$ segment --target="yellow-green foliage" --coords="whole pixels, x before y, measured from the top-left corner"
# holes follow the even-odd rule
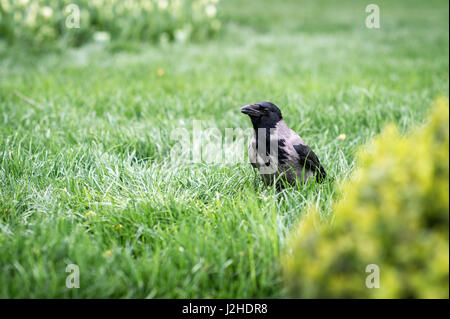
[[[400,135],[395,126],[388,126],[383,133],[357,154],[358,167],[351,178],[341,186],[342,198],[334,206],[335,217],[331,224],[320,223],[318,213],[312,209],[294,230],[282,262],[288,291],[292,297],[357,298],[449,298],[449,105],[447,99],[442,98],[437,101],[428,123],[407,136]],[[365,271],[368,264],[377,264],[380,270],[380,287],[369,289],[365,284],[368,275]]]

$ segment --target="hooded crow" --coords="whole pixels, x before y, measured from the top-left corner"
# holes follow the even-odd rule
[[[283,184],[279,182],[283,180],[293,185],[299,179],[303,184],[310,178],[315,178],[319,182],[323,181],[326,177],[326,173],[317,156],[305,143],[302,138],[289,128],[283,119],[280,109],[271,102],[260,102],[254,104],[248,105],[241,108],[241,112],[249,116],[255,132],[255,135],[249,146],[249,158],[252,165],[259,170],[265,184],[273,184],[275,180],[278,187]]]

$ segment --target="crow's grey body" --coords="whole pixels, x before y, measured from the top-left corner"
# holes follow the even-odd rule
[[[247,106],[240,110],[244,113],[250,115],[255,131],[255,136],[249,146],[249,158],[252,166],[258,169],[265,184],[272,184],[277,180],[277,185],[281,185],[284,181],[292,184],[298,181],[305,183],[307,180],[315,177],[318,181],[322,181],[327,174],[314,153],[305,143],[302,138],[289,128],[281,116],[281,112],[276,106],[269,102],[263,102]],[[258,142],[265,141],[266,147],[258,147]],[[272,149],[276,147],[276,152]],[[261,112],[266,115],[260,115]]]
[[[269,155],[265,156],[267,152],[271,153],[273,151],[267,150],[263,150],[257,147],[256,135],[252,140],[249,147],[249,158],[252,166],[260,170],[268,169],[268,164],[276,164],[275,172],[271,173],[261,174],[263,181],[267,184],[271,184],[280,177],[281,173],[288,183],[294,183],[298,180],[306,182],[308,178],[314,177],[314,171],[305,168],[303,164],[300,162],[298,154],[293,145],[305,145],[304,141],[294,132],[288,128],[283,119],[275,125],[276,135],[277,136],[271,135],[269,139],[273,141],[268,145],[278,145],[277,158]],[[273,142],[274,138],[278,139],[274,142]]]

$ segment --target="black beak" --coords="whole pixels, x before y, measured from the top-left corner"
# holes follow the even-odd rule
[[[257,117],[261,116],[262,113],[259,110],[259,105],[257,104],[250,104],[252,105],[247,105],[241,108],[240,111],[243,113],[248,115],[252,117]]]

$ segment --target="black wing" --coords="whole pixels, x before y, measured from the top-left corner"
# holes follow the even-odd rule
[[[311,148],[306,145],[299,144],[293,146],[299,156],[299,160],[305,168],[316,172],[316,180],[319,182],[323,181],[326,177],[326,172],[315,153],[313,152]]]

